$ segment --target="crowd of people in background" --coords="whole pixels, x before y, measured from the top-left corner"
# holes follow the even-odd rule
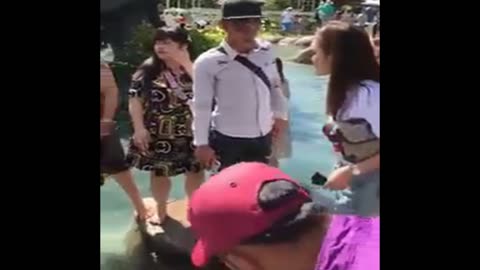
[[[328,0],[329,1],[321,1],[314,11],[314,18],[318,27],[332,20],[337,20],[363,28],[380,22],[380,10],[376,7],[368,6],[352,8],[351,6],[344,6],[337,9],[332,1]],[[286,33],[302,33],[302,31],[305,27],[305,23],[309,20],[295,11],[291,6],[281,12],[279,24],[281,32]]]
[[[326,1],[321,1],[318,6],[315,10],[314,16],[317,22],[317,25],[321,25],[331,20],[337,20],[341,21],[361,27],[365,27],[370,24],[379,23],[380,19],[380,12],[378,7],[368,6],[353,8],[349,6],[345,6],[337,10],[331,0]]]
[[[222,5],[222,18],[220,25],[227,35],[220,45],[203,53],[192,63],[189,52],[190,42],[187,31],[182,27],[164,27],[157,29],[153,41],[152,56],[145,60],[133,76],[129,94],[129,109],[134,131],[126,155],[116,134],[114,118],[118,93],[108,66],[101,63],[101,172],[113,175],[128,195],[137,213],[137,221],[161,225],[168,217],[166,208],[172,177],[185,174],[185,189],[189,203],[189,222],[198,241],[192,253],[192,262],[200,267],[217,258],[234,270],[262,269],[269,270],[295,269],[316,270],[379,270],[380,124],[379,118],[380,88],[379,69],[380,33],[379,23],[375,24],[371,36],[363,29],[354,25],[360,21],[345,12],[339,17],[327,8],[331,1],[322,3],[321,14],[322,26],[318,28],[311,47],[314,52],[312,63],[318,75],[329,75],[325,106],[328,118],[323,129],[325,138],[329,140],[339,157],[336,168],[325,178],[325,184],[314,189],[308,189],[278,169],[279,159],[290,157],[292,151],[289,130],[290,120],[288,106],[291,90],[281,60],[276,57],[269,43],[257,39],[261,24],[261,3],[253,0],[225,0]],[[155,213],[145,208],[130,171],[133,167],[150,173],[152,194],[159,207]],[[290,30],[293,16],[288,8],[282,15],[282,29]],[[214,176],[204,183],[206,170],[210,170]],[[367,12],[361,21],[371,21]]]

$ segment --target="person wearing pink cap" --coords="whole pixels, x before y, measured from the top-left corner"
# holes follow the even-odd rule
[[[189,203],[188,216],[192,230],[197,239],[191,255],[192,263],[198,267],[205,266],[213,260],[220,260],[233,270],[379,270],[379,217],[362,217],[347,215],[333,214],[323,205],[313,201],[308,190],[279,169],[260,163],[240,163],[225,169],[213,177],[194,193]]]

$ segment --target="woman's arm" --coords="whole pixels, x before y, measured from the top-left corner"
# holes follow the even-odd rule
[[[140,130],[145,129],[143,118],[143,107],[139,98],[137,97],[131,97],[129,100],[129,112],[132,119],[134,130],[136,131]]]
[[[350,185],[351,178],[355,175],[359,175],[373,171],[380,168],[380,154],[376,154],[376,155],[366,160],[356,164],[352,166],[344,166],[337,169],[332,172],[329,176],[327,181],[324,185],[324,187],[334,190],[342,190],[346,188]]]
[[[376,155],[368,159],[354,165],[353,164],[353,168],[352,174],[355,175],[363,174],[380,168],[380,154],[376,154]]]
[[[142,103],[142,90],[144,86],[141,82],[143,80],[138,80],[138,76],[132,83],[132,86],[129,92],[130,96],[129,103],[129,111],[133,124],[134,129],[133,140],[134,144],[145,154],[149,148],[149,144],[151,139],[148,131],[146,130],[144,122],[144,109]]]

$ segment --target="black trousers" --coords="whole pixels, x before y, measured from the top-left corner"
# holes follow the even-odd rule
[[[255,138],[240,138],[227,136],[217,131],[212,131],[210,134],[210,145],[216,153],[217,157],[221,164],[219,170],[220,170],[240,162],[252,162],[254,161],[268,164],[271,153],[271,146],[272,142],[271,133],[264,136]]]

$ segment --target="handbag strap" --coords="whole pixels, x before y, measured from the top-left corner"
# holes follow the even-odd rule
[[[271,90],[271,83],[267,76],[263,71],[263,69],[252,62],[247,58],[243,56],[239,55],[238,55],[233,59],[240,63],[259,77],[269,90]],[[227,54],[226,50],[222,47],[221,46],[217,48],[218,51],[226,55],[228,55]]]

